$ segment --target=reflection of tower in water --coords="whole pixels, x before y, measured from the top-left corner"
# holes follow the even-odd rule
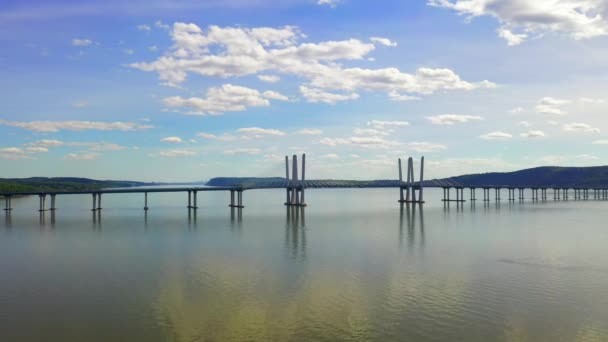
[[[420,234],[419,241],[420,246],[423,247],[425,243],[425,234],[424,219],[423,206],[415,203],[409,204],[400,205],[399,235],[399,243],[402,247],[403,241],[404,220],[407,228],[407,233],[408,247],[413,247],[416,240],[416,230],[418,229]]]
[[[9,229],[12,228],[12,216],[11,211],[7,210],[5,213],[5,228]]]
[[[305,211],[305,207],[295,206],[286,206],[285,244],[286,248],[290,251],[292,259],[306,260],[306,234]]]

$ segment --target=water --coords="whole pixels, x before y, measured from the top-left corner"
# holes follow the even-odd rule
[[[424,209],[399,210],[396,189],[308,190],[306,212],[288,211],[283,207],[284,190],[245,191],[243,216],[230,217],[228,193],[199,193],[199,210],[196,216],[186,214],[186,194],[149,194],[149,213],[143,211],[143,194],[104,195],[101,216],[90,213],[91,196],[59,196],[54,219],[48,211],[42,221],[36,210],[38,198],[13,199],[14,211],[0,219],[0,341],[607,341],[608,336],[608,201],[581,201],[511,204],[504,200],[499,208],[495,204],[444,208],[436,191],[427,191]]]

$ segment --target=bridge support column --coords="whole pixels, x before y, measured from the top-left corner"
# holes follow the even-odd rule
[[[198,209],[197,202],[197,192],[195,189],[193,192],[193,204],[192,209],[196,210]]]
[[[192,192],[189,190],[187,191],[188,199],[188,203],[187,208],[190,209],[192,208],[191,196]]]
[[[400,193],[400,197],[398,202],[403,203],[424,203],[423,191],[424,173],[424,157],[421,157],[420,166],[420,177],[417,187],[415,184],[414,167],[413,158],[409,156],[407,167],[407,176],[405,184],[403,183],[402,168],[401,158],[398,159],[399,165],[399,169]],[[449,200],[449,187],[448,189],[447,198],[444,190],[444,201]],[[418,197],[417,199],[416,190],[418,191]],[[403,192],[405,188],[405,199]]]
[[[470,200],[472,201],[476,201],[476,188],[470,188]]]
[[[500,197],[500,188],[495,188],[495,201],[498,202],[501,200]]]
[[[4,197],[5,201],[5,206],[4,210],[7,211],[8,211],[12,210],[11,203],[11,196],[6,196]]]
[[[97,205],[97,209],[99,212],[102,208],[101,203],[102,194],[100,193],[99,193],[96,195],[98,196]]]
[[[231,192],[231,203],[229,206],[229,207],[234,208],[244,208],[242,200],[242,196],[243,190],[230,190]],[[236,203],[235,200],[235,191],[236,193]]]
[[[52,194],[50,195],[51,201],[51,206],[49,210],[54,211],[56,210],[56,194]]]
[[[148,203],[148,194],[147,192],[143,193],[145,194],[145,197],[144,210],[147,211],[149,210]]]
[[[40,194],[41,200],[41,206],[39,211],[43,212],[46,211],[46,194],[42,194],[41,196]]]
[[[298,168],[297,155],[292,155],[292,166],[291,175],[290,177],[289,162],[289,157],[285,155],[285,168],[287,184],[286,187],[286,200],[285,205],[290,206],[306,206],[305,199],[305,183],[306,161],[306,155],[303,153],[301,161],[302,165],[301,170],[301,181],[298,176]]]
[[[95,193],[93,193],[92,196],[92,207],[91,211],[96,211],[97,205],[96,203],[97,197]]]

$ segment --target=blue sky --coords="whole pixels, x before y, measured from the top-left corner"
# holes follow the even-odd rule
[[[374,1],[338,0],[112,1],[3,1],[0,5],[0,153],[2,177],[59,176],[168,181],[202,180],[215,176],[282,176],[283,155],[306,152],[310,178],[396,178],[397,157],[427,157],[427,177],[440,177],[472,172],[503,171],[542,165],[606,165],[608,133],[608,0],[557,1],[488,0]]]

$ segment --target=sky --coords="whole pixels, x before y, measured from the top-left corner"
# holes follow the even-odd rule
[[[4,0],[0,4],[0,177],[65,176],[152,181],[197,181],[219,176],[283,176],[285,155],[307,153],[307,178],[397,179],[397,158],[425,156],[425,178],[494,171],[508,171],[544,165],[567,166],[605,165],[608,156],[608,0],[423,0],[401,1],[316,0],[164,0],[130,1]]]

